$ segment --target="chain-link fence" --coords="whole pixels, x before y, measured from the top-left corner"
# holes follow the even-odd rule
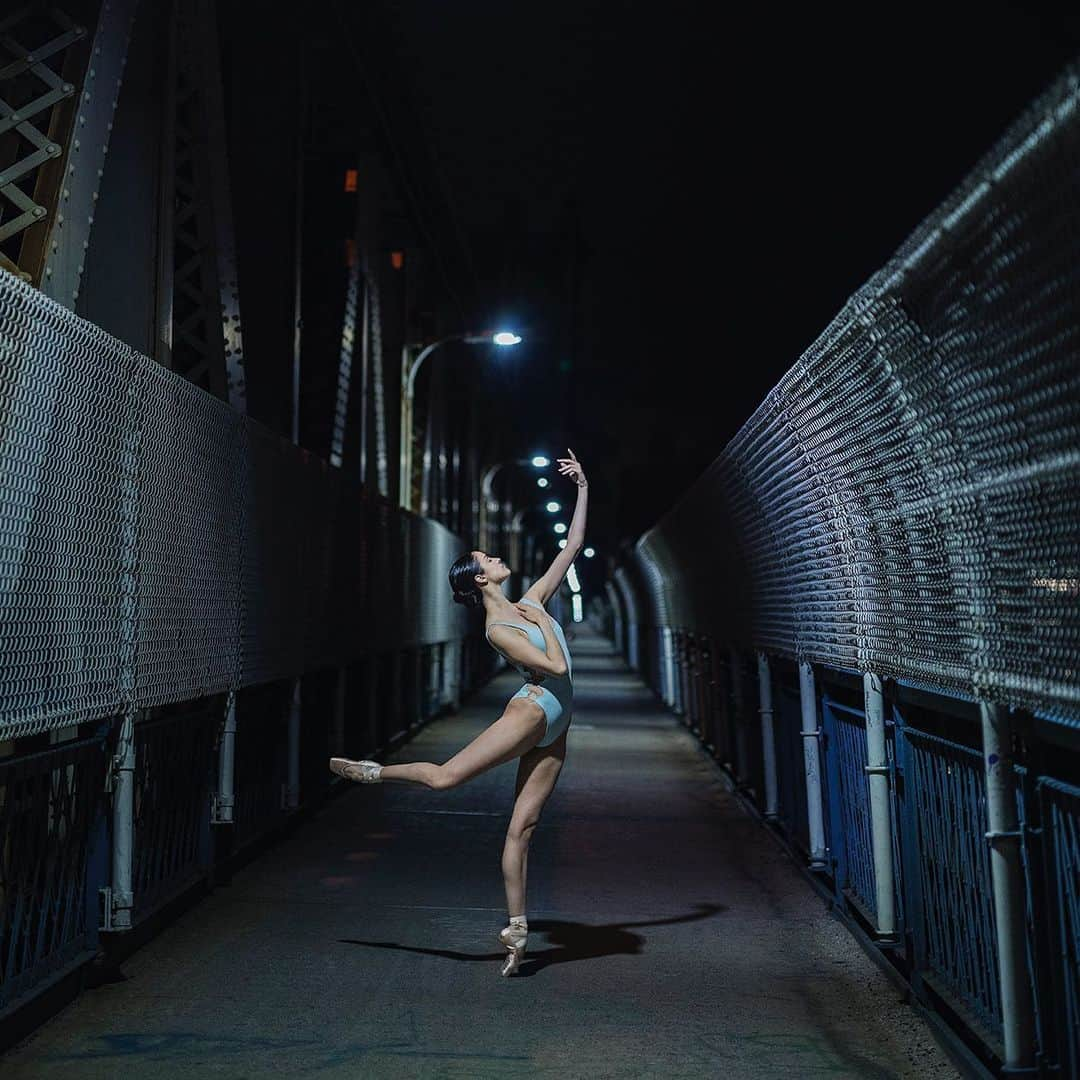
[[[923,1005],[937,1012],[987,1068],[1074,1075],[1080,1058],[1078,896],[1080,661],[1080,68],[1073,68],[1032,105],[956,191],[861,289],[777,385],[710,467],[619,567],[610,593],[618,648],[725,769],[733,783],[807,865],[854,930],[872,936]]]
[[[1030,108],[957,190],[850,300],[672,511],[638,541],[637,556],[653,609],[648,622],[701,630],[785,655],[914,679],[1048,712],[1071,723],[1080,722],[1080,126],[1077,72],[1072,70]]]
[[[344,662],[372,648],[405,648],[459,639],[465,634],[465,612],[452,604],[445,573],[465,545],[440,524],[399,510],[332,467],[59,306],[10,275],[0,274],[0,738],[15,738],[106,716],[128,705],[141,708],[192,699]]]

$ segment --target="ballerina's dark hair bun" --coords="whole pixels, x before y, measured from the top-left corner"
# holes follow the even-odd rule
[[[459,557],[452,566],[448,575],[454,601],[471,608],[482,603],[482,597],[479,589],[475,581],[475,575],[482,573],[480,565],[471,552]]]

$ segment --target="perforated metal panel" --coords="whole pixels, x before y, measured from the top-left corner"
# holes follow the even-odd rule
[[[657,620],[834,666],[909,677],[1080,722],[1080,89],[1072,69],[1025,114],[945,204],[921,225],[888,264],[865,284],[773,390],[705,474],[670,513],[639,541],[635,555],[651,584]]]
[[[466,544],[437,523],[406,514],[208,393],[77,317],[8,273],[0,278],[0,738],[12,738],[112,714],[124,706],[147,707],[194,698],[346,661],[371,648],[396,649],[461,638],[466,612],[452,603],[445,573]]]

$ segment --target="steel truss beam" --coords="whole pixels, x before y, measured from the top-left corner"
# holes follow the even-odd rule
[[[0,21],[0,264],[69,308],[75,307],[85,262],[137,0],[110,0],[109,4],[84,6],[82,23],[58,7],[38,3],[25,6]]]
[[[174,248],[172,368],[240,411],[246,411],[246,393],[237,273],[215,5],[213,0],[174,0],[176,61],[173,237]]]

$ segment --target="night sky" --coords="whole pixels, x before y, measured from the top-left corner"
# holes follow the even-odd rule
[[[949,192],[1030,100],[1080,53],[1080,18],[987,4],[962,17],[940,6],[914,19],[908,9],[864,6],[838,16],[758,4],[753,14],[703,4],[436,2],[432,0],[383,0],[394,66],[409,93],[474,277],[463,285],[470,318],[514,321],[531,335],[498,378],[492,422],[506,425],[507,453],[573,446],[591,478],[592,534],[609,552],[651,525],[707,466],[766,393],[859,286]]]

